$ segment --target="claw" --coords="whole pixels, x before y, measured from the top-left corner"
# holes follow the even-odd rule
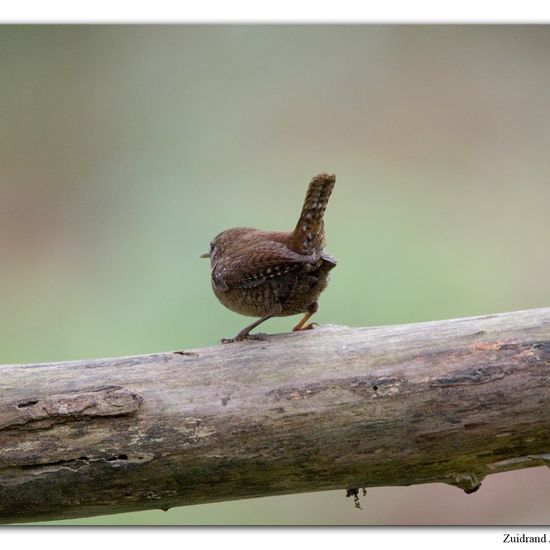
[[[239,334],[232,338],[223,337],[220,341],[221,344],[225,344],[243,341],[245,340],[266,341],[267,333],[258,333],[256,334],[242,334],[244,335]]]
[[[319,324],[315,322],[312,322],[304,326],[300,323],[293,328],[292,330],[295,331],[310,330],[314,328],[315,326],[319,326]]]

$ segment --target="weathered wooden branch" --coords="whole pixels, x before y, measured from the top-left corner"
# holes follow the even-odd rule
[[[271,336],[264,342],[253,341],[180,352],[131,357],[33,365],[0,366],[0,522],[14,522],[68,518],[280,494],[341,488],[413,484],[440,481],[474,492],[486,474],[550,463],[550,308],[481,317],[377,328],[321,327],[311,331]]]

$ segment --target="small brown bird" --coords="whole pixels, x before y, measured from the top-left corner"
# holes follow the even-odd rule
[[[251,228],[239,227],[226,230],[216,236],[210,244],[210,251],[200,257],[211,259],[211,280],[213,291],[222,304],[236,313],[260,318],[239,332],[236,337],[222,339],[223,344],[250,338],[262,338],[262,335],[250,335],[250,331],[269,318],[305,313],[303,319],[294,327],[294,331],[312,328],[312,324],[303,326],[318,309],[318,298],[327,285],[329,271],[335,267],[336,261],[323,251],[325,242],[323,216],[335,182],[335,176],[323,173],[313,178],[310,182],[300,217],[293,232],[269,232]]]

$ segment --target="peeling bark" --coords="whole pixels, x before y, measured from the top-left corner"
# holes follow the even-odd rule
[[[4,523],[68,518],[307,491],[434,482],[444,482],[473,493],[487,474],[550,463],[550,308],[536,310],[400,326],[365,328],[327,326],[300,333],[275,335],[262,342],[252,341],[197,350],[121,358],[46,364],[0,366],[0,520]]]
[[[142,402],[142,397],[117,385],[86,392],[76,392],[49,396],[12,403],[0,409],[0,430],[14,426],[45,419],[55,419],[67,417],[71,419],[90,416],[118,416],[135,412]]]

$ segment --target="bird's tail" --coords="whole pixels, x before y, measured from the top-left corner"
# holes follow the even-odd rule
[[[295,251],[304,254],[310,254],[317,250],[321,250],[324,245],[324,227],[323,218],[325,210],[336,180],[335,175],[331,175],[323,173],[314,177],[310,182],[300,217],[296,226],[293,232],[293,247]]]

